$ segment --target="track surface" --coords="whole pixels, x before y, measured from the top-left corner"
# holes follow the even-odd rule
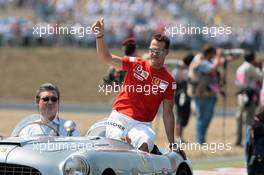
[[[194,175],[247,175],[246,169],[244,168],[219,168],[221,169],[217,169],[213,171],[205,171],[201,170],[197,171],[194,171]]]

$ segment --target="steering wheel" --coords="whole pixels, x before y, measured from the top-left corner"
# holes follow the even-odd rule
[[[29,123],[20,129],[14,137],[18,137],[19,136],[21,131],[25,128],[31,125],[37,124],[41,126],[42,125],[47,127],[54,131],[54,134],[55,132],[56,136],[60,136],[59,132],[51,125],[47,123],[40,121],[37,121]],[[45,132],[42,133],[45,135]]]

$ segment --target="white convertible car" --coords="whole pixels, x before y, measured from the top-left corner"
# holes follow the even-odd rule
[[[11,136],[0,141],[0,175],[153,175],[159,175],[163,174],[168,175],[192,175],[192,170],[190,162],[182,151],[177,151],[173,152],[167,151],[161,153],[156,146],[152,153],[148,153],[137,150],[131,144],[113,139],[104,138],[105,128],[105,120],[100,121],[93,125],[87,132],[86,136],[82,137],[63,137],[55,135],[45,136],[46,135],[23,138],[16,137],[23,128],[31,124],[38,124],[47,127],[51,127],[43,123],[35,122],[39,116],[35,115],[31,115],[19,123],[14,130]],[[69,131],[69,135],[74,131],[74,124],[71,120],[65,123],[66,130]]]

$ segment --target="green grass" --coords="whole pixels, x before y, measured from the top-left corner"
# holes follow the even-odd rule
[[[193,169],[198,170],[212,170],[225,167],[241,168],[245,167],[245,163],[243,159],[243,157],[224,157],[226,158],[214,159],[208,159],[204,160],[202,159],[198,160],[194,160],[192,161],[193,165]]]

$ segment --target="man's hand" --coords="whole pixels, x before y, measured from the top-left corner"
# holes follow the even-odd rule
[[[104,20],[102,17],[101,19],[96,21],[92,26],[92,31],[95,33],[96,37],[102,37],[104,34]]]
[[[92,26],[92,31],[95,33],[96,37],[96,44],[98,57],[104,62],[111,66],[112,66],[117,69],[121,69],[122,67],[122,62],[121,57],[115,56],[113,57],[110,52],[103,38],[104,38],[104,20],[102,17],[101,19],[96,21]]]

